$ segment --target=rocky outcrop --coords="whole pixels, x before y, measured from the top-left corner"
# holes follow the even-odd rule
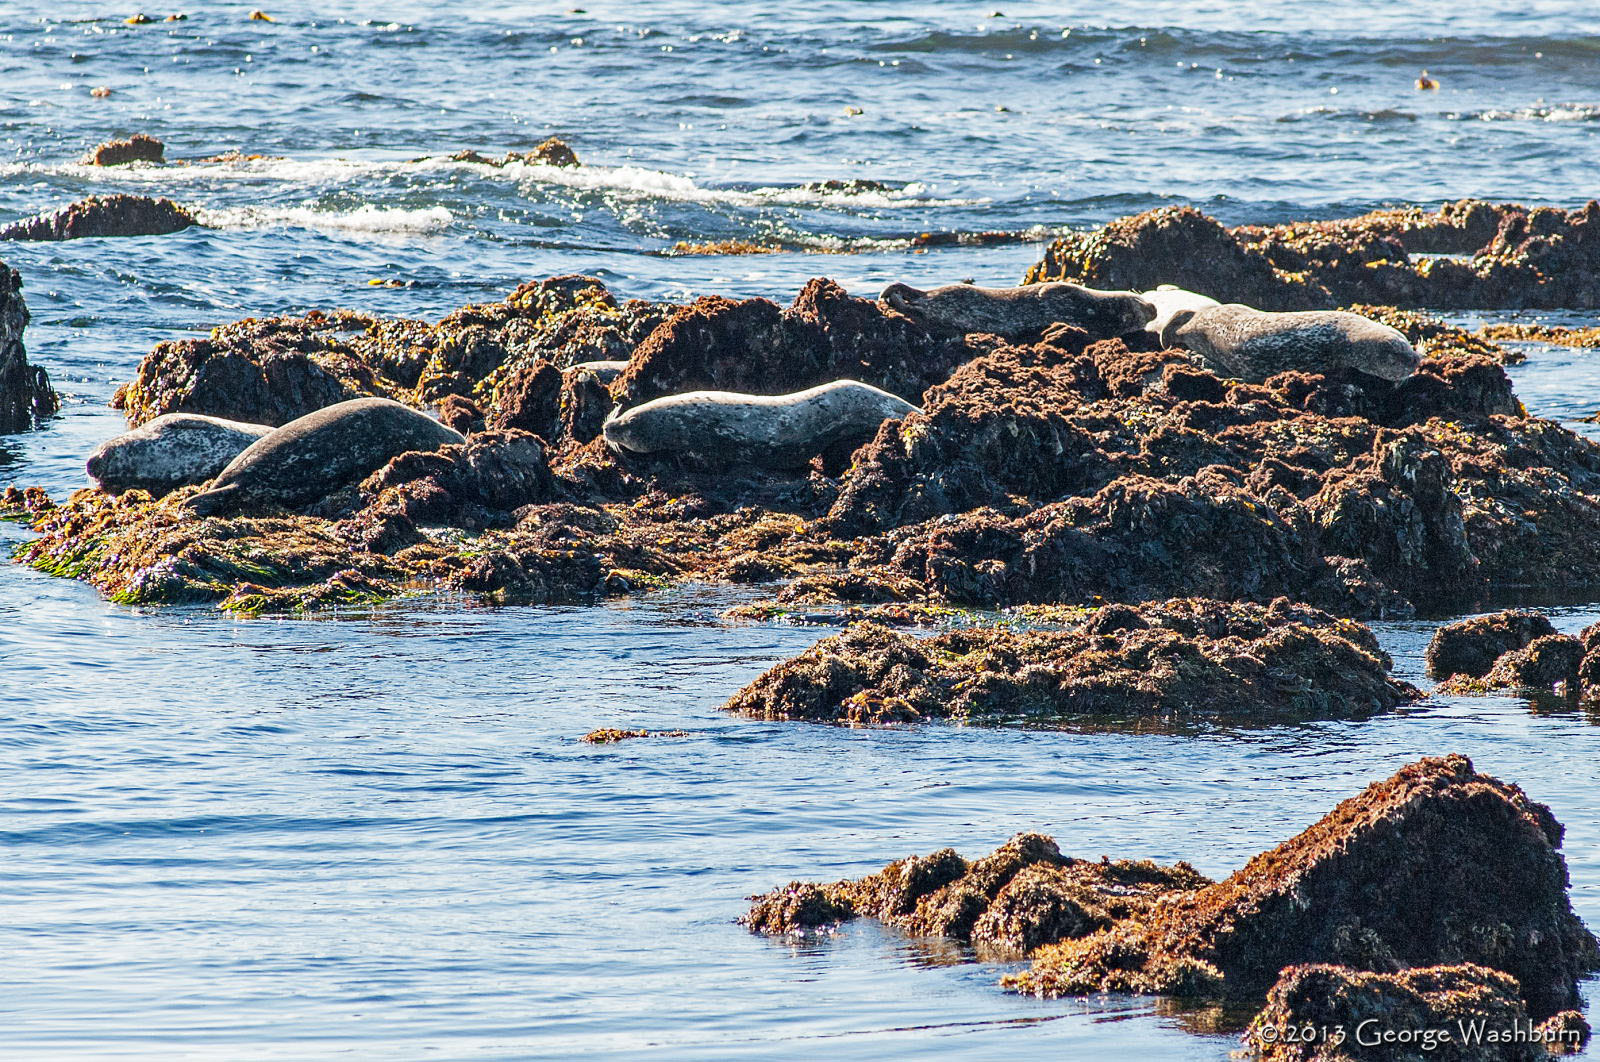
[[[57,211],[45,213],[0,227],[0,240],[58,241],[91,237],[120,237],[162,235],[177,232],[198,224],[197,218],[185,208],[168,199],[118,193],[104,196],[91,196]]]
[[[1440,690],[1461,695],[1499,691],[1528,695],[1550,694],[1572,701],[1600,702],[1600,624],[1591,625],[1576,636],[1558,634],[1545,616],[1524,610],[1508,610],[1444,625],[1436,631],[1425,654],[1430,674],[1444,680]]]
[[[1429,674],[1440,680],[1459,675],[1474,678],[1485,677],[1503,654],[1526,647],[1535,640],[1556,634],[1555,629],[1545,615],[1527,610],[1508,610],[1443,625],[1435,631],[1426,650],[1425,659]]]
[[[126,139],[114,139],[100,144],[81,160],[81,164],[99,166],[114,166],[137,162],[163,163],[165,148],[163,142],[154,137],[140,133]]]
[[[22,292],[22,279],[17,271],[0,261],[0,433],[26,431],[38,425],[42,420],[56,412],[59,402],[43,368],[28,363],[22,337],[30,317]]]
[[[1563,1011],[1536,1025],[1528,1016],[1515,979],[1502,972],[1471,964],[1433,966],[1380,974],[1319,963],[1287,967],[1267,996],[1267,1006],[1256,1016],[1244,1038],[1250,1058],[1265,1062],[1392,1062],[1397,1059],[1427,1059],[1439,1062],[1547,1062],[1551,1055],[1575,1053],[1589,1041],[1589,1025],[1578,1010]]]
[[[915,936],[945,936],[971,945],[985,959],[1002,960],[1024,957],[1045,942],[1088,933],[1146,910],[1162,897],[1211,883],[1187,864],[1163,866],[1147,861],[1101,859],[1093,862],[1064,856],[1051,838],[1038,834],[1018,834],[990,855],[969,862],[951,849],[895,861],[866,879],[822,885],[795,882],[756,898],[741,923],[756,933],[798,934],[861,917],[873,917]]]
[[[1228,229],[1192,207],[1167,207],[1112,222],[1102,228],[1057,239],[1027,276],[1029,282],[1065,280],[1100,288],[1146,290],[1166,282],[1228,302],[1240,302],[1268,310],[1327,308],[1354,303],[1441,308],[1592,308],[1600,305],[1600,202],[1570,211],[1463,200],[1429,213],[1415,207],[1380,211],[1354,218]]]
[[[1176,897],[1148,915],[1037,950],[1031,969],[1006,979],[1017,990],[1048,996],[1113,991],[1244,998],[1264,996],[1286,966],[1324,962],[1377,972],[1467,962],[1513,976],[1530,1015],[1539,1020],[1578,1004],[1577,980],[1600,965],[1594,938],[1570,909],[1566,864],[1559,851],[1563,830],[1546,807],[1529,799],[1519,788],[1476,773],[1465,756],[1421,760],[1342,804],[1303,834],[1254,859],[1225,881]]]
[[[972,355],[961,340],[938,340],[902,316],[886,314],[875,302],[850,296],[832,280],[813,279],[786,309],[766,299],[734,300],[719,296],[704,296],[670,317],[638,347],[615,391],[625,408],[664,396],[702,389],[761,394],[785,394],[841,379],[855,379],[912,401]]]
[[[1003,979],[1011,989],[1046,996],[1115,992],[1154,993],[1235,1003],[1260,1001],[1279,985],[1267,1015],[1312,1005],[1338,1006],[1308,973],[1283,972],[1315,963],[1404,977],[1386,984],[1345,977],[1361,991],[1433,992],[1426,967],[1472,964],[1490,972],[1466,974],[1504,994],[1504,1004],[1541,1021],[1578,1004],[1577,981],[1600,966],[1596,941],[1571,910],[1560,823],[1520,789],[1474,771],[1465,756],[1422,759],[1343,803],[1302,834],[1256,857],[1224,881],[1211,883],[1188,868],[1119,863],[1084,864],[1062,856],[1048,837],[1021,835],[990,857],[970,864],[950,850],[898,861],[867,878],[822,886],[797,882],[755,899],[743,923],[759,932],[790,932],[863,915],[878,917],[911,933],[993,940],[1032,958],[1032,967]],[[1104,897],[1114,881],[1120,904]]]
[[[872,724],[946,718],[968,721],[1177,717],[1201,714],[1256,721],[1289,717],[1364,717],[1420,696],[1418,691],[1386,674],[1391,663],[1367,628],[1281,599],[1268,606],[1184,600],[1139,606],[1111,605],[1089,610],[1069,629],[1019,631],[1011,627],[965,627],[925,639],[871,624],[858,624],[766,672],[726,703],[726,709],[761,718]]]

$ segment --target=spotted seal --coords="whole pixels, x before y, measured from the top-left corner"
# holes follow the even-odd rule
[[[1159,337],[1176,313],[1182,310],[1199,310],[1220,305],[1218,300],[1165,283],[1152,290],[1138,293],[1155,308],[1155,316],[1144,326],[1145,330]]]
[[[204,482],[216,475],[242,451],[274,430],[271,426],[187,413],[173,413],[159,416],[134,429],[101,443],[86,461],[86,473],[99,489],[109,493],[120,493],[132,489],[144,489],[157,497],[185,484]]]
[[[413,451],[431,451],[466,440],[464,436],[419,411],[384,398],[360,398],[324,407],[279,427],[238,454],[217,476],[209,489],[188,500],[189,509],[201,515],[259,507],[291,508],[306,505],[375,471],[400,454]]]
[[[697,391],[660,398],[623,410],[614,410],[603,424],[602,435],[613,451],[641,454],[686,453],[733,463],[748,463],[770,468],[797,467],[838,443],[869,439],[883,421],[904,416],[918,407],[885,391],[854,380],[839,380],[790,394],[770,396],[714,391]]]
[[[1234,303],[1194,310],[1177,310],[1160,337],[1167,346],[1181,346],[1198,356],[1198,360],[1220,375],[1255,383],[1284,371],[1322,373],[1347,367],[1394,383],[1406,378],[1417,370],[1421,358],[1402,333],[1391,327],[1347,311],[1266,312],[1241,304]]]
[[[1134,291],[1102,291],[1064,282],[1049,282],[1002,289],[984,288],[969,284],[951,284],[925,291],[900,283],[889,284],[880,295],[881,303],[933,329],[963,334],[989,333],[1013,340],[1032,339],[1057,322],[1085,329],[1096,339],[1113,338],[1141,330],[1155,315],[1155,308]]]

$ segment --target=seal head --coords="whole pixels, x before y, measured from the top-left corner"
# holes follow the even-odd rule
[[[159,416],[98,446],[86,461],[86,473],[99,489],[112,494],[140,488],[158,497],[182,485],[202,482],[216,475],[238,454],[274,429],[269,426],[187,413],[173,413]]]

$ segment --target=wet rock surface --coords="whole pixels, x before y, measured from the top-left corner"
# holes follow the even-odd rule
[[[0,434],[29,430],[57,411],[59,401],[43,368],[29,363],[23,340],[30,317],[22,291],[23,283],[19,272],[0,261]]]
[[[1003,980],[1013,990],[1045,996],[1127,991],[1254,1004],[1275,990],[1268,1016],[1293,1008],[1339,1007],[1340,979],[1381,998],[1412,993],[1413,1006],[1441,1006],[1430,994],[1452,977],[1431,981],[1424,968],[1473,964],[1490,972],[1462,976],[1485,985],[1503,1017],[1520,1008],[1539,1022],[1578,1004],[1577,981],[1600,965],[1596,941],[1571,910],[1560,823],[1518,788],[1477,773],[1464,756],[1422,759],[1346,801],[1301,835],[1256,857],[1225,881],[1210,883],[1182,863],[1170,868],[1123,862],[1084,863],[1063,857],[1048,838],[1023,834],[988,858],[970,864],[951,850],[900,860],[868,878],[822,886],[796,882],[754,900],[743,924],[757,932],[793,932],[868,914],[915,934],[941,934],[977,943],[988,933],[1033,964]],[[1281,977],[1287,969],[1317,964],[1404,977],[1380,984],[1340,973]],[[1119,901],[1103,899],[1114,881]]]
[[[1536,1025],[1528,1016],[1515,979],[1504,973],[1472,964],[1432,966],[1382,974],[1322,964],[1287,967],[1268,994],[1266,1007],[1256,1016],[1244,1038],[1249,1058],[1270,1062],[1387,1062],[1402,1058],[1448,1060],[1452,1062],[1540,1062],[1555,1054],[1572,1054],[1588,1042],[1589,1025],[1578,1011],[1564,1011]]]
[[[950,718],[964,721],[1106,717],[1181,716],[1196,713],[1254,719],[1304,716],[1363,717],[1418,697],[1420,692],[1386,674],[1391,663],[1367,628],[1279,598],[1269,606],[1193,600],[1088,609],[1067,631],[972,626],[925,639],[872,624],[859,624],[763,674],[724,705],[729,710],[761,718],[872,724]]]
[[[1559,634],[1544,615],[1525,610],[1506,610],[1445,625],[1436,631],[1426,653],[1430,675],[1443,680],[1439,689],[1450,693],[1469,694],[1499,691],[1534,695],[1552,694],[1570,701],[1600,701],[1600,624],[1592,625],[1576,636]]]
[[[159,139],[140,132],[126,139],[113,139],[100,144],[82,159],[82,164],[98,166],[114,166],[137,162],[160,163],[164,161],[165,146]]]
[[[1355,303],[1438,308],[1593,308],[1600,305],[1600,287],[1595,267],[1600,251],[1600,202],[1572,210],[1461,200],[1430,212],[1414,207],[1379,211],[1349,219],[1227,228],[1193,207],[1165,207],[1057,240],[1028,275],[1029,282],[1064,280],[1093,287],[1147,290],[1165,282],[1217,298],[1271,310],[1332,308]]]
[[[119,193],[105,196],[91,196],[54,212],[48,212],[0,227],[0,240],[56,241],[92,237],[126,237],[171,234],[198,224],[197,218],[185,208],[169,199]]]

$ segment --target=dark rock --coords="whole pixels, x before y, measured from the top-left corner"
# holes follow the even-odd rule
[[[1483,681],[1487,687],[1529,691],[1549,691],[1576,697],[1580,688],[1579,673],[1585,654],[1583,642],[1568,635],[1552,634],[1536,638],[1525,647],[1507,652],[1498,659]]]
[[[1006,978],[1012,988],[1045,996],[1121,991],[1229,998],[1261,998],[1289,965],[1327,963],[1380,972],[1471,962],[1511,975],[1531,1016],[1539,1020],[1578,1004],[1577,981],[1600,964],[1595,939],[1571,910],[1566,864],[1559,851],[1563,829],[1547,809],[1513,786],[1476,773],[1465,756],[1420,760],[1342,804],[1301,835],[1257,857],[1225,881],[1186,894],[1102,931],[1038,949],[1030,970]]]
[[[0,262],[0,434],[30,430],[58,410],[59,401],[43,368],[28,363],[22,337],[30,316],[21,292],[22,280],[18,271]]]
[[[155,163],[164,163],[164,144],[160,140],[145,134],[135,134],[130,138],[121,140],[115,139],[100,144],[81,160],[83,165],[111,166],[143,161]]]
[[[166,198],[119,194],[92,196],[54,212],[41,214],[0,228],[0,240],[22,240],[55,241],[89,237],[117,237],[159,235],[174,233],[198,224],[194,216],[185,208]]]
[[[1073,630],[1020,632],[1009,627],[968,627],[924,639],[871,624],[858,624],[768,671],[727,702],[725,708],[755,717],[867,724],[916,721],[944,717],[966,720],[1047,719],[1075,716],[1133,718],[1194,714],[1230,714],[1240,719],[1291,717],[1362,717],[1419,697],[1420,692],[1386,674],[1390,663],[1366,628],[1284,600],[1265,606],[1182,600],[1117,610],[1114,622],[1101,622],[1100,610],[1090,610]]]
[[[1600,305],[1600,202],[1570,211],[1463,200],[1429,214],[1418,208],[1383,210],[1355,218],[1227,229],[1191,207],[1168,207],[1112,222],[1100,230],[1071,234],[1054,242],[1026,281],[1068,280],[1097,287],[1143,290],[1168,282],[1217,298],[1270,310],[1325,308],[1354,303],[1435,308],[1593,308]],[[1433,255],[1472,255],[1467,261]]]
[[[1472,964],[1431,966],[1388,973],[1365,972],[1325,963],[1288,966],[1268,993],[1266,1007],[1256,1016],[1244,1038],[1251,1058],[1266,1062],[1394,1062],[1399,1059],[1428,1059],[1437,1062],[1547,1062],[1551,1053],[1540,1041],[1544,1036],[1529,1018],[1516,980],[1503,972]],[[1587,1039],[1586,1032],[1564,1022],[1549,1031],[1556,1044],[1576,1048]],[[1485,1033],[1482,1042],[1471,1043],[1463,1032],[1476,1027]],[[1312,1036],[1303,1040],[1296,1033],[1311,1029]]]
[[[1503,654],[1524,648],[1537,639],[1556,634],[1555,629],[1547,618],[1541,614],[1524,610],[1508,610],[1443,625],[1436,630],[1427,648],[1425,657],[1429,674],[1440,680],[1459,674],[1477,679],[1486,676]]]

